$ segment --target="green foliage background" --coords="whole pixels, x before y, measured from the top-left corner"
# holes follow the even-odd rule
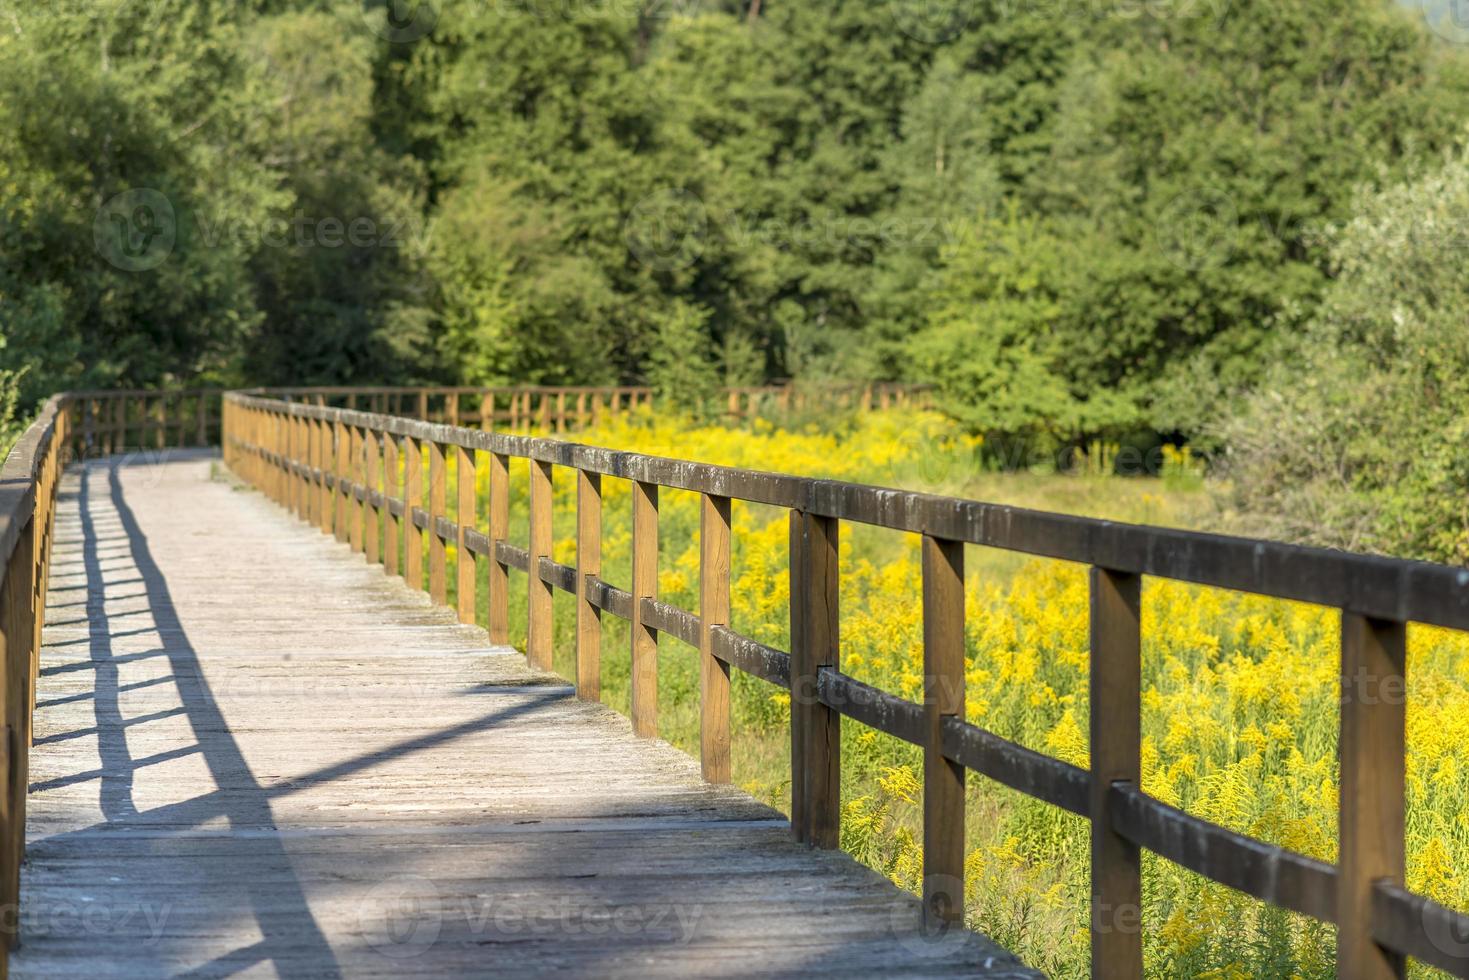
[[[1466,517],[1412,508],[1400,500],[1463,486],[1452,458],[1386,432],[1429,432],[1413,398],[1443,399],[1441,433],[1452,430],[1458,384],[1415,352],[1462,344],[1451,316],[1420,346],[1404,345],[1381,297],[1402,287],[1384,261],[1425,295],[1461,291],[1465,274],[1429,248],[1411,269],[1362,225],[1386,209],[1423,214],[1463,191],[1462,166],[1427,177],[1461,140],[1469,97],[1465,52],[1428,29],[1418,8],[1379,0],[1173,0],[1154,4],[987,0],[629,0],[625,3],[467,0],[383,4],[382,0],[61,0],[6,9],[0,44],[0,367],[17,379],[23,410],[60,387],[180,383],[651,383],[692,407],[718,385],[781,378],[934,381],[944,408],[1012,460],[1104,440],[1195,439],[1232,453],[1237,473],[1296,477],[1300,465],[1259,450],[1273,430],[1268,402],[1334,384],[1333,438],[1370,430],[1330,504],[1299,511],[1326,486],[1312,475],[1293,500],[1259,492],[1240,502],[1276,516],[1278,533],[1458,558]],[[1350,393],[1366,358],[1389,375],[1401,408],[1367,420]],[[1317,387],[1295,385],[1287,361]]]

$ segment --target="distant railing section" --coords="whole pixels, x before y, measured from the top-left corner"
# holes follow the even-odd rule
[[[840,722],[844,716],[923,749],[923,904],[935,924],[962,922],[964,896],[964,781],[971,771],[1088,819],[1091,831],[1092,976],[1141,977],[1141,849],[1257,898],[1338,925],[1338,976],[1350,979],[1403,977],[1405,955],[1469,978],[1469,917],[1404,889],[1406,622],[1469,630],[1469,571],[1459,568],[1051,514],[927,494],[699,464],[560,441],[231,393],[224,404],[224,459],[237,473],[296,514],[422,588],[426,559],[431,599],[447,603],[451,544],[460,619],[475,622],[477,586],[484,581],[490,641],[509,641],[509,573],[528,575],[527,655],[533,666],[552,667],[552,590],[572,592],[576,603],[576,690],[583,699],[599,700],[603,612],[631,622],[631,719],[640,736],[657,734],[657,641],[664,632],[696,648],[700,673],[700,752],[703,775],[713,783],[730,780],[730,670],[734,667],[791,692],[792,830],[797,839],[827,849],[840,843]],[[1169,806],[1140,789],[1140,587],[1144,574],[1341,608],[1340,857],[1334,866],[1242,835]],[[965,721],[965,545],[994,547],[1090,565],[1090,767],[1084,770],[1009,741]],[[843,520],[921,534],[924,702],[911,703],[840,672],[838,538]],[[734,498],[790,512],[791,652],[777,650],[730,629],[731,503]],[[698,615],[658,600],[659,493],[665,487],[701,495]],[[601,578],[602,477],[632,480],[632,589],[624,592]],[[559,465],[576,472],[576,565],[553,560],[553,470]],[[529,547],[509,542],[511,458],[529,461]],[[480,461],[488,468],[488,497],[480,499],[474,475]],[[456,487],[446,485],[451,454],[457,471]]]
[[[608,414],[651,407],[655,396],[652,388],[631,386],[577,386],[460,387],[305,387],[256,389],[252,393],[292,402],[365,411],[444,424],[501,430],[564,434],[596,425]],[[745,419],[767,414],[821,411],[859,411],[932,407],[932,386],[892,383],[804,383],[731,388],[723,389],[717,400],[730,418]]]
[[[70,433],[71,451],[77,457],[103,456],[135,450],[219,446],[223,389],[194,388],[173,390],[119,390],[71,392],[65,395],[64,408],[71,417]]]
[[[933,385],[886,382],[860,383],[835,382],[770,385],[726,388],[724,394],[727,415],[739,418],[750,418],[772,411],[783,413],[886,410],[896,408],[928,409],[933,407]]]

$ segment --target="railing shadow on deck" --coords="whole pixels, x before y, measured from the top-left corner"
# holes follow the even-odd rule
[[[286,852],[269,832],[276,830],[267,792],[257,783],[210,688],[188,634],[177,615],[168,584],[154,560],[148,542],[128,502],[120,476],[127,462],[116,459],[80,467],[76,506],[86,575],[88,639],[100,769],[30,786],[31,792],[91,779],[100,780],[99,801],[105,821],[82,831],[31,841],[30,858],[43,860],[75,836],[160,825],[180,830],[222,818],[231,829],[266,830],[264,859],[286,871],[270,880],[268,895],[250,878],[244,882],[216,881],[213,885],[240,889],[243,905],[252,911],[262,937],[257,944],[199,968],[204,973],[276,960],[278,944],[288,943],[293,967],[327,977],[341,974],[331,948],[318,928]],[[108,587],[140,581],[152,625],[129,633],[157,632],[159,647],[147,656],[165,656],[181,704],[168,714],[185,714],[196,745],[135,760],[129,752],[125,731],[145,719],[122,716],[118,664],[139,658],[113,655],[113,638],[106,609]],[[201,755],[216,788],[213,792],[163,809],[140,811],[135,802],[135,774],[149,766],[194,753]],[[106,580],[99,551],[101,509],[94,506],[94,481],[106,481],[105,497],[115,515],[113,526],[126,544],[125,556],[137,570],[137,579]],[[112,846],[114,857],[135,849],[135,867],[146,875],[153,842],[118,834]],[[215,862],[199,862],[206,873],[219,867]],[[55,668],[42,668],[42,676],[56,674]],[[279,928],[288,922],[290,931],[282,936]],[[114,886],[126,890],[127,881]]]

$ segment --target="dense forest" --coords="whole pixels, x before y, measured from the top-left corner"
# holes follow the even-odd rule
[[[995,449],[1184,437],[1235,465],[1244,499],[1289,482],[1293,493],[1266,501],[1276,533],[1457,560],[1469,557],[1462,488],[1469,466],[1450,452],[1464,426],[1469,342],[1461,313],[1469,282],[1458,248],[1469,205],[1469,172],[1459,152],[1469,114],[1469,60],[1443,17],[1377,0],[1170,0],[1072,5],[1004,0],[722,0],[441,0],[436,5],[322,0],[63,0],[8,7],[0,17],[0,364],[23,409],[59,387],[225,383],[646,383],[680,393],[775,378],[893,379],[937,383],[943,408]]]

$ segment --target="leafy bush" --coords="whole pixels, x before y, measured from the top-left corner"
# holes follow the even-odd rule
[[[1235,415],[1219,422],[1218,432],[1227,446],[1235,502],[1269,534],[1306,542],[1458,563],[1469,562],[1469,464],[1461,448],[1469,434],[1469,332],[1462,315],[1469,302],[1469,271],[1463,264],[1464,237],[1469,226],[1469,159],[1462,153],[1451,156],[1438,170],[1401,185],[1361,196],[1355,219],[1333,232],[1334,279],[1318,313],[1296,340],[1282,346],[1274,368]]]

